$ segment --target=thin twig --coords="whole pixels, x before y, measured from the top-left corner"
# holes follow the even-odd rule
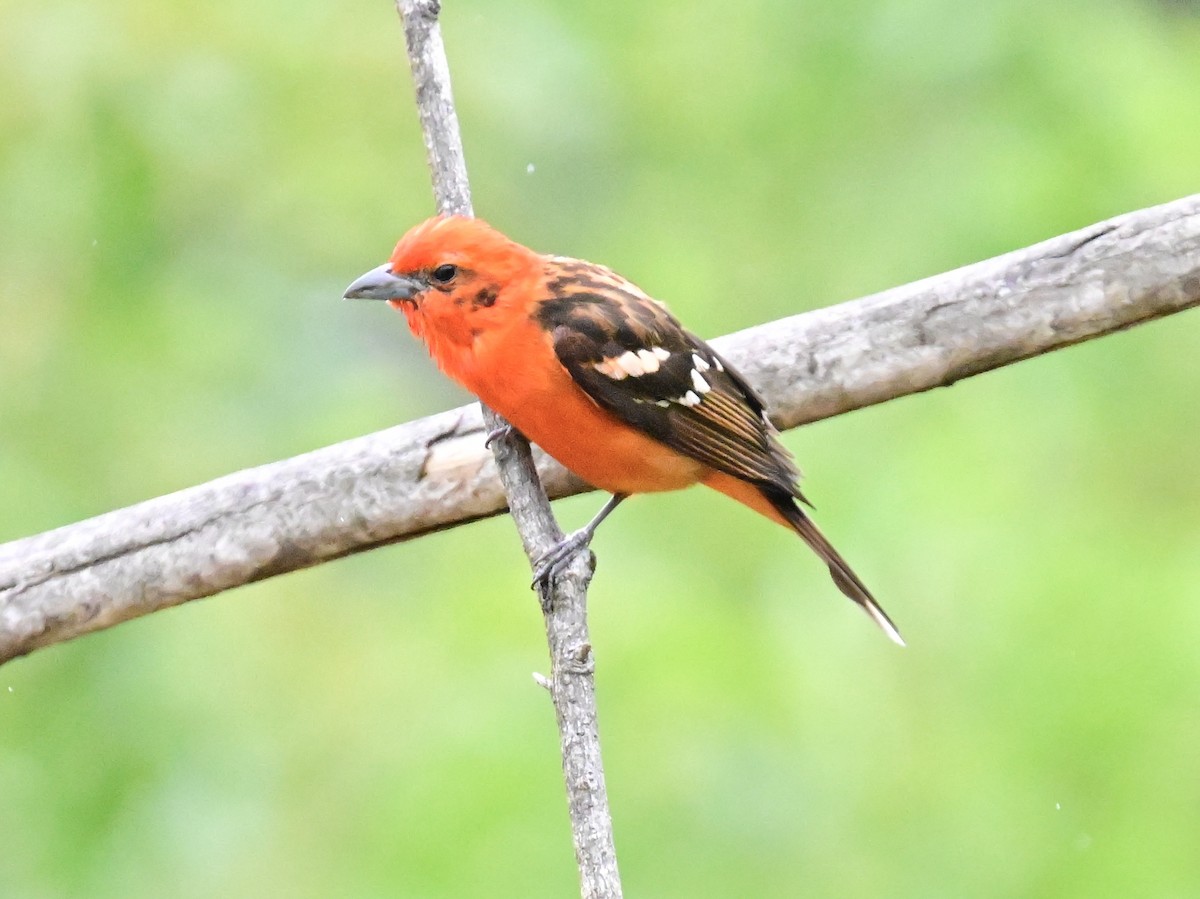
[[[0,662],[137,617],[273,576],[502,513],[506,506],[477,405],[470,405],[226,477],[0,546]],[[763,395],[775,423],[784,429],[935,387],[1200,305],[1200,195],[1127,214],[1012,253],[866,298],[774,321],[712,341]],[[543,486],[555,499],[589,489],[535,450]]]
[[[586,616],[587,587],[591,577],[590,553],[577,557],[563,574],[538,585],[551,659],[551,694],[559,730],[565,786],[582,895],[586,899],[620,899],[621,891],[599,741],[594,680],[594,663]],[[445,214],[472,215],[467,171],[450,84],[449,69],[437,20],[438,0],[398,0],[438,209]],[[526,439],[508,428],[507,435],[491,442],[499,473],[526,552],[532,564],[564,536],[552,514]],[[485,406],[482,413],[489,432],[497,432],[506,422]]]

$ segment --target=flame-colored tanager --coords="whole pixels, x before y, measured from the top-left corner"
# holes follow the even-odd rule
[[[540,562],[538,574],[543,576],[588,543],[598,522],[629,494],[673,490],[701,483],[794,530],[828,566],[835,584],[899,644],[901,636],[861,580],[797,504],[799,472],[764,412],[763,400],[723,357],[681,325],[662,304],[610,269],[578,259],[535,253],[475,218],[435,217],[411,229],[398,243],[389,261],[351,283],[345,298],[384,300],[403,313],[412,332],[425,343],[438,366],[573,473],[614,496],[595,519]]]

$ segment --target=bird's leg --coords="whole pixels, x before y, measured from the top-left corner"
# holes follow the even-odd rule
[[[498,439],[505,439],[512,435],[516,430],[507,422],[487,432],[484,445],[485,449],[490,449],[493,442]]]
[[[616,493],[612,495],[603,507],[587,525],[566,537],[537,559],[534,568],[532,587],[545,582],[560,571],[574,556],[579,551],[588,547],[599,524],[626,498],[627,494]]]

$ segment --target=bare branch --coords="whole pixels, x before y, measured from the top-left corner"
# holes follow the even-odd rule
[[[418,113],[425,142],[435,200],[439,213],[472,216],[473,212],[465,158],[451,86],[449,67],[438,22],[440,0],[397,0],[397,8],[403,24]]]
[[[551,694],[557,721],[573,839],[583,899],[619,899],[622,893],[617,866],[599,739],[594,681],[594,662],[586,615],[587,588],[591,578],[590,554],[573,559],[565,574],[538,585],[551,659]],[[438,0],[398,0],[438,208],[439,212],[472,215],[467,173],[450,83],[449,69],[437,21]],[[506,428],[508,435],[493,441],[494,456],[512,514],[531,565],[563,538],[538,477],[527,439]],[[507,424],[485,405],[481,413],[490,433],[499,433]]]
[[[502,512],[506,505],[489,452],[485,452],[478,408],[472,405],[257,468],[48,532],[0,545],[0,662],[170,606],[281,573]],[[1006,255],[866,298],[762,325],[712,341],[763,394],[778,425],[787,428],[934,387],[1200,305],[1200,195],[1125,215]],[[554,498],[588,489],[535,451],[546,490]]]
[[[905,395],[952,384],[958,380],[1200,305],[1200,194],[1166,204],[1133,212],[988,260],[852,302],[749,329],[718,342],[769,400],[773,417],[788,428]]]

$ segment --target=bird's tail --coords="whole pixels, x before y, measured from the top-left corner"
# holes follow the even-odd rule
[[[827,565],[832,579],[841,592],[860,606],[892,641],[903,647],[905,643],[897,628],[853,570],[790,495],[782,491],[765,489],[722,473],[715,473],[704,479],[705,484],[729,496],[769,518],[794,530]]]

